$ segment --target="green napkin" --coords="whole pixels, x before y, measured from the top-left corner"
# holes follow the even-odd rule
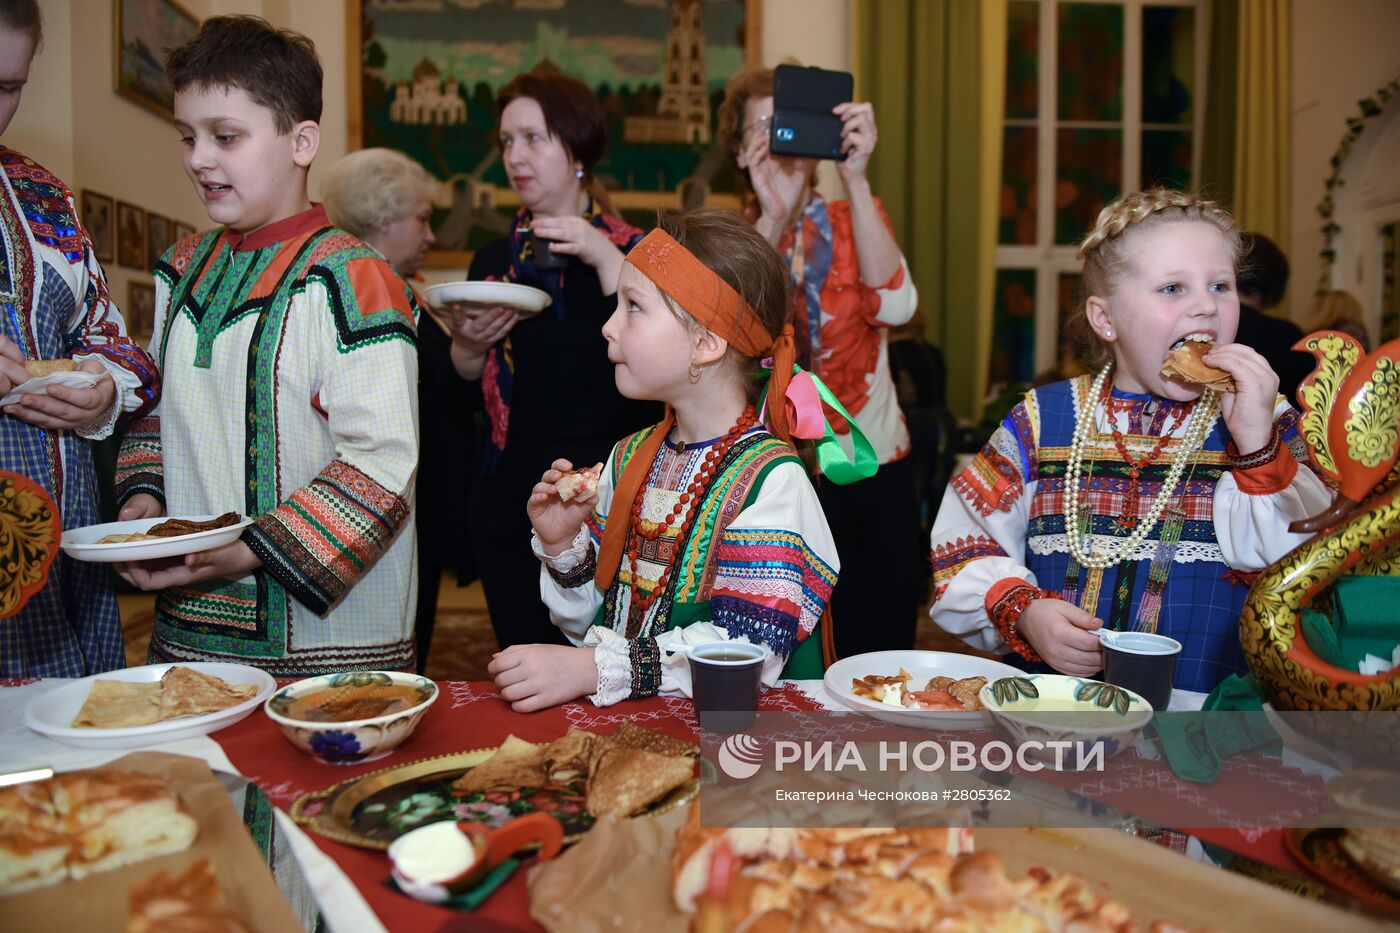
[[[1168,763],[1179,777],[1195,783],[1210,783],[1217,777],[1223,760],[1267,744],[1279,746],[1278,736],[1262,715],[1209,715],[1213,713],[1258,713],[1262,711],[1262,699],[1252,678],[1232,676],[1222,682],[1207,698],[1200,713],[1159,713],[1153,720]]]
[[[479,906],[508,880],[520,864],[519,859],[507,858],[484,876],[476,886],[443,902],[439,905],[459,910],[474,910]],[[392,877],[386,883],[395,890],[403,893]]]
[[[1220,682],[1204,701],[1202,708],[1202,712],[1229,711],[1261,712],[1263,708],[1263,696],[1256,682],[1251,675],[1231,675]]]
[[[1400,598],[1400,577],[1380,576],[1343,576],[1333,583],[1333,596],[1337,610],[1337,634],[1341,646],[1342,668],[1358,670],[1361,662],[1368,653],[1384,659],[1390,659],[1398,641],[1396,605]]]

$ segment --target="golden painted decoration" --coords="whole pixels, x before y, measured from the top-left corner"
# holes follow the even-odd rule
[[[1337,523],[1261,572],[1252,586],[1240,616],[1240,636],[1247,663],[1271,705],[1278,710],[1400,711],[1400,668],[1371,676],[1329,665],[1317,656],[1301,634],[1301,615],[1333,581],[1350,570],[1376,562],[1392,562],[1400,541],[1400,485],[1395,485],[1363,505],[1343,521]]]
[[[1323,472],[1334,480],[1340,479],[1336,463],[1328,446],[1327,425],[1343,381],[1362,355],[1362,347],[1353,337],[1334,331],[1325,331],[1308,335],[1293,348],[1312,353],[1317,359],[1316,369],[1300,385],[1298,393],[1303,411],[1299,423],[1300,432],[1311,451],[1315,462]]]
[[[1348,457],[1370,468],[1394,459],[1400,440],[1400,368],[1392,358],[1380,357],[1360,390],[1347,400],[1347,407],[1352,416],[1344,421]]]
[[[29,477],[11,471],[0,471],[0,619],[12,617],[38,592],[46,585],[52,564],[58,552],[62,529],[61,515],[58,508],[45,489]]]

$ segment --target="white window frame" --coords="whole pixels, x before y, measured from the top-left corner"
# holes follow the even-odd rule
[[[1003,127],[1020,126],[1037,128],[1036,245],[997,245],[996,269],[1035,269],[1035,373],[1055,368],[1058,342],[1058,279],[1061,274],[1078,274],[1081,266],[1074,246],[1054,244],[1057,129],[1120,129],[1122,133],[1122,191],[1135,191],[1141,184],[1141,146],[1143,130],[1181,128],[1179,124],[1142,123],[1142,25],[1144,8],[1160,6],[1187,7],[1195,9],[1195,36],[1191,176],[1194,183],[1199,181],[1206,100],[1209,38],[1209,0],[1071,0],[1124,7],[1123,80],[1123,122],[1061,121],[1057,118],[1058,70],[1058,7],[1063,0],[1032,0],[1039,5],[1039,60],[1037,117],[1033,119],[1002,119]]]

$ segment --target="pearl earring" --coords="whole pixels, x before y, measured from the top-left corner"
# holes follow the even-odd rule
[[[1105,331],[1105,338],[1110,339],[1113,337],[1113,332],[1111,329]]]
[[[580,179],[584,178],[585,173],[583,169],[580,168],[576,170],[576,178]]]

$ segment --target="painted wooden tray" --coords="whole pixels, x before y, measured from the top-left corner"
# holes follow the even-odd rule
[[[497,749],[490,747],[425,758],[365,774],[322,790],[302,795],[290,806],[291,819],[327,838],[363,848],[385,850],[396,837],[426,824],[449,819],[481,823],[494,828],[529,812],[543,811],[555,816],[563,824],[566,844],[576,841],[592,826],[593,818],[586,812],[584,781],[506,791],[488,791],[462,795],[454,793],[450,785],[468,770],[486,761]],[[698,795],[700,780],[695,778],[654,803],[641,816],[660,814],[683,804]]]
[[[1341,840],[1345,830],[1333,828],[1297,828],[1284,833],[1284,841],[1291,854],[1307,869],[1332,887],[1370,910],[1394,919],[1400,919],[1400,896],[1381,885],[1360,868],[1343,849]]]

